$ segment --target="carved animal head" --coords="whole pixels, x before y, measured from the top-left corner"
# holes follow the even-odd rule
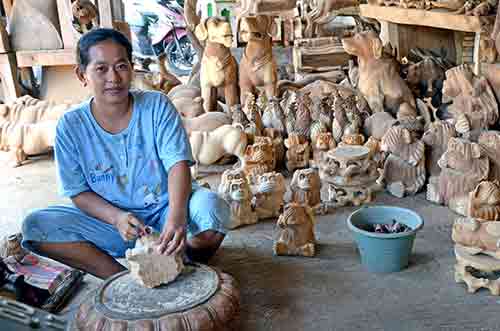
[[[222,174],[220,183],[218,187],[218,193],[223,199],[227,199],[229,197],[228,195],[230,191],[230,184],[232,180],[239,179],[245,179],[245,175],[243,171],[240,169],[226,169]]]
[[[329,132],[321,132],[317,134],[316,140],[314,145],[314,149],[319,150],[328,150],[332,149],[336,147],[336,143],[331,133]]]
[[[285,180],[282,174],[277,172],[268,172],[257,176],[257,192],[261,193],[280,192],[285,192]]]
[[[98,14],[98,10],[94,4],[88,0],[75,0],[72,4],[72,12],[73,16],[77,19],[80,24],[85,25],[90,23],[97,18]]]
[[[435,121],[430,124],[427,129],[424,133],[422,140],[426,145],[434,147],[434,146],[438,147],[439,146],[445,148],[447,146],[449,139],[456,136],[456,132],[454,127],[449,123],[445,121]]]
[[[202,20],[198,25],[195,30],[195,34],[200,41],[205,41],[221,44],[228,48],[231,47],[233,40],[233,36],[230,23],[223,17],[209,17]]]
[[[253,16],[244,17],[240,20],[239,27],[240,35],[243,42],[256,41],[271,39],[271,36],[275,35],[277,30],[277,26],[274,20],[271,16],[263,15],[259,15]]]
[[[313,213],[310,207],[303,205],[295,203],[290,203],[285,206],[285,209],[278,219],[277,225],[282,228],[303,226],[307,225],[308,227],[303,230],[309,230],[314,224],[314,218]]]
[[[443,96],[450,98],[452,98],[462,94],[463,95],[471,95],[473,90],[474,76],[473,72],[469,66],[464,64],[447,70],[446,73],[446,79],[443,83]]]
[[[293,177],[291,182],[291,186],[292,190],[297,189],[305,190],[309,191],[318,190],[320,189],[320,178],[318,172],[314,169],[308,168],[306,169],[302,169],[294,171]]]
[[[447,158],[447,166],[452,169],[470,171],[470,167],[471,161],[478,159],[482,157],[482,152],[480,147],[477,143],[473,143],[467,140],[459,138],[450,138],[447,148],[446,153],[442,156]]]
[[[407,129],[399,126],[395,126],[390,128],[382,138],[381,143],[381,150],[384,152],[388,152],[398,157],[407,162],[412,166],[416,166],[424,156],[425,146],[423,142],[418,140],[414,141],[411,132]]]
[[[274,146],[271,138],[267,137],[255,137],[254,144],[252,145],[248,145],[245,151],[245,159],[246,161],[259,163],[273,160],[275,152],[274,151]]]
[[[382,58],[383,54],[383,47],[382,42],[376,33],[372,31],[366,31],[364,32],[356,33],[353,37],[347,38],[342,38],[342,43],[345,51],[350,54],[357,56],[363,59],[372,59],[370,58],[378,59]]]
[[[229,194],[230,200],[235,201],[242,201],[249,200],[251,196],[250,188],[246,180],[244,179],[234,179],[229,182]]]

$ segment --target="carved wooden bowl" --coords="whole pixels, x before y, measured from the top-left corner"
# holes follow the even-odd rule
[[[234,278],[229,275],[203,265],[188,265],[176,281],[168,285],[152,289],[143,287],[132,278],[129,271],[125,271],[114,276],[105,281],[97,291],[93,292],[82,302],[74,319],[70,322],[68,330],[130,330],[145,331],[162,330],[177,331],[200,330],[239,330],[239,295]]]

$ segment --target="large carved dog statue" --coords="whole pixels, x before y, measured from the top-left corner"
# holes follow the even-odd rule
[[[388,110],[394,115],[398,114],[398,117],[411,116],[416,116],[416,106],[414,98],[409,88],[406,83],[399,74],[399,67],[396,61],[392,58],[388,58],[384,56],[382,42],[374,31],[367,31],[355,34],[353,37],[341,39],[344,48],[347,53],[357,56],[359,65],[359,89],[367,101],[372,111],[377,112]]]
[[[217,17],[210,17],[203,20],[196,28],[195,33],[199,40],[206,42],[201,64],[200,79],[204,109],[206,112],[211,111],[215,111],[217,106],[217,88],[224,88],[224,92],[226,104],[231,107],[238,103],[238,71],[238,66],[229,49],[232,43],[232,36],[231,25],[227,20]]]
[[[259,15],[254,17],[245,17],[241,19],[239,28],[242,41],[247,42],[239,67],[239,83],[241,91],[241,104],[244,104],[247,92],[257,94],[257,87],[264,87],[266,94],[269,100],[277,95],[277,91],[276,87],[277,81],[277,66],[272,53],[272,41],[271,36],[276,26],[271,16]]]

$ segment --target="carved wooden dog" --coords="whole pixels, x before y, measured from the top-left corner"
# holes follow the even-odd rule
[[[245,164],[244,154],[247,144],[247,136],[241,128],[234,127],[230,125],[223,125],[210,132],[193,131],[189,136],[193,157],[196,163],[193,169],[193,176],[197,177],[198,167],[199,164],[209,165],[214,163],[225,155],[234,155],[239,158],[241,168],[244,168]]]
[[[277,96],[276,82],[277,84],[277,66],[272,53],[272,44],[271,35],[276,26],[271,16],[259,15],[255,17],[245,17],[240,20],[240,34],[243,41],[247,42],[239,67],[239,83],[241,91],[241,104],[244,104],[247,92],[257,94],[257,87],[264,87],[268,99]]]
[[[385,58],[383,55],[383,46],[381,41],[374,31],[368,31],[366,32],[358,33],[352,37],[342,39],[342,43],[344,48],[347,53],[357,56],[359,65],[359,82],[358,86],[373,112],[377,112],[388,110],[394,115],[398,114],[398,117],[411,116],[416,116],[416,106],[414,98],[409,88],[406,83],[399,74],[399,70],[397,62],[392,58]]]
[[[226,103],[230,107],[238,103],[238,66],[229,49],[232,43],[232,36],[231,25],[227,20],[217,17],[210,17],[205,19],[196,27],[195,34],[202,41],[206,41],[206,43],[201,63],[201,67],[200,78],[203,102],[205,111],[215,111],[217,104],[217,92],[216,88],[223,87]]]

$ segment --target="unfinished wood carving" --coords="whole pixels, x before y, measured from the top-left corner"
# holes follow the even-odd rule
[[[195,131],[205,132],[209,132],[214,130],[224,125],[231,124],[231,118],[226,113],[218,112],[211,112],[209,113],[203,113],[202,115],[192,118],[187,118],[183,117],[182,120],[183,125],[187,133],[190,134]]]
[[[74,0],[71,6],[72,8],[73,19],[72,23],[75,30],[82,34],[87,32],[92,29],[98,27],[98,10],[96,6],[92,2],[88,0]]]
[[[194,160],[196,162],[193,168],[193,176],[197,177],[199,164],[210,165],[221,159],[225,155],[232,155],[237,156],[240,162],[240,167],[245,168],[245,150],[247,146],[247,134],[240,128],[234,127],[231,125],[223,125],[210,132],[192,131],[189,135],[189,139]]]
[[[288,137],[284,142],[287,149],[286,154],[286,168],[291,172],[295,170],[295,169],[306,168],[309,166],[310,151],[310,147],[309,142],[303,135],[292,133]]]
[[[409,130],[398,126],[393,126],[383,137],[381,143],[381,150],[389,153],[384,166],[384,176],[387,190],[393,195],[400,198],[406,195],[412,195],[417,193],[423,186],[426,180],[425,155],[425,146],[423,142],[419,140],[415,140]]]
[[[499,117],[498,106],[495,96],[487,80],[483,77],[478,77],[473,74],[469,66],[465,65],[462,65],[446,70],[446,79],[443,86],[443,101],[454,101],[447,110],[452,114],[455,121],[455,127],[458,133],[467,138],[477,137],[480,131],[487,129],[498,121]]]
[[[196,117],[204,113],[203,104],[203,100],[201,96],[201,89],[199,88],[186,85],[180,85],[175,87],[168,93],[168,97],[175,107],[178,112],[184,117],[193,118],[191,117]]]
[[[477,185],[477,186],[469,195],[469,202],[467,215],[479,220],[496,221],[500,220],[500,187],[498,181],[491,182],[489,181],[483,181]]]
[[[250,190],[250,186],[245,178],[235,179],[230,180],[228,185],[229,191],[226,197],[226,201],[230,204],[231,216],[230,224],[225,226],[230,229],[234,229],[243,225],[255,224],[258,221],[257,214],[253,211],[251,202],[252,198],[252,194]]]
[[[377,163],[372,158],[372,152],[368,147],[362,146],[350,146],[346,145],[327,152],[325,157],[320,164],[320,177],[323,183],[327,184],[328,192],[327,203],[332,207],[344,206],[348,204],[358,205],[372,201],[374,192],[381,190],[383,186],[382,181],[382,171],[377,168]]]
[[[201,63],[200,79],[204,110],[207,112],[217,110],[217,88],[223,88],[226,104],[230,107],[238,103],[238,66],[236,61],[230,52],[230,48],[232,44],[232,36],[231,25],[227,20],[217,17],[210,17],[203,20],[196,28],[195,33],[199,40],[206,42]]]
[[[246,92],[257,94],[257,87],[263,87],[269,100],[277,95],[276,85],[277,81],[277,66],[272,53],[272,41],[270,36],[276,27],[274,20],[269,16],[259,15],[254,17],[245,17],[241,19],[239,29],[242,40],[247,43],[241,60],[239,66],[239,84],[241,91],[241,104],[245,104]]]
[[[277,172],[270,172],[255,176],[252,187],[253,196],[252,204],[259,219],[278,217],[282,211],[284,204],[284,196],[286,189],[284,176]]]
[[[273,245],[274,255],[297,255],[309,257],[313,257],[315,254],[315,244],[314,225],[315,221],[313,213],[309,207],[294,203],[287,204],[283,213],[279,218],[277,222],[277,238]]]
[[[489,158],[490,162],[490,169],[488,179],[492,181],[496,180],[500,180],[500,131],[486,131],[481,133],[479,137],[478,142],[484,154]]]
[[[155,232],[150,227],[146,227],[147,234],[137,239],[135,248],[126,250],[126,257],[129,264],[131,274],[143,287],[152,288],[174,281],[184,268],[184,265],[181,254],[167,255],[158,253],[158,243],[161,233]]]
[[[63,43],[60,35],[60,31],[57,5],[56,0],[15,0],[9,22],[9,30],[10,42],[13,49],[17,51],[24,50],[51,50],[63,48]]]
[[[397,62],[392,58],[386,58],[383,53],[383,47],[382,42],[374,31],[368,31],[367,32],[357,33],[354,37],[341,39],[345,50],[349,53],[358,57],[359,69],[359,81],[358,86],[373,112],[379,112],[387,110],[399,118],[407,116],[416,116],[416,106],[414,98],[406,83],[399,74],[399,70]]]
[[[422,140],[427,147],[428,145],[426,157],[426,166],[427,172],[430,177],[439,176],[441,169],[437,163],[447,148],[449,139],[456,136],[456,132],[454,128],[450,123],[443,121],[435,121],[429,125],[429,126],[422,137]]]
[[[220,182],[217,190],[218,194],[222,199],[227,200],[229,199],[230,189],[230,182],[235,179],[246,179],[245,172],[241,169],[227,169],[222,173]]]
[[[489,170],[489,159],[482,153],[479,145],[460,138],[450,138],[447,150],[440,159],[437,164],[442,168],[437,187],[433,188],[434,196],[428,196],[433,202],[445,204],[451,209],[460,214],[467,215],[469,193],[474,190],[479,183],[488,178]]]
[[[489,255],[498,259],[500,259],[500,222],[494,221],[482,221],[469,217],[460,217],[455,220],[452,231],[452,240],[457,244],[461,245],[469,254],[473,255],[481,253]]]
[[[455,266],[455,281],[458,283],[465,282],[469,293],[474,293],[480,288],[485,288],[490,290],[491,294],[496,295],[500,295],[500,281],[496,275],[500,269],[500,261],[493,257],[477,255],[472,255],[460,245],[455,245],[455,255],[458,263]],[[477,272],[474,274],[471,272],[470,268],[481,273],[479,276]]]
[[[310,165],[314,168],[318,168],[324,157],[328,151],[334,149],[336,146],[335,140],[333,138],[331,133],[327,132],[323,133],[323,132],[317,135],[315,142],[313,140],[313,159],[309,161]]]
[[[248,145],[245,151],[245,172],[249,175],[263,174],[264,173],[271,172],[275,169],[276,163],[274,145],[272,139],[268,137],[255,137],[253,145]]]

